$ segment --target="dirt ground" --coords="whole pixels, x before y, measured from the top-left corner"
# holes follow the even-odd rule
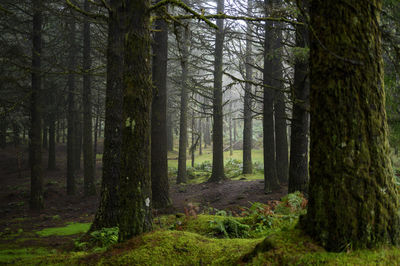
[[[45,209],[40,212],[29,211],[30,174],[28,162],[28,150],[26,146],[16,148],[10,146],[0,152],[0,230],[21,228],[25,231],[39,230],[43,228],[62,225],[68,222],[89,222],[93,219],[97,206],[99,196],[83,197],[83,174],[81,169],[77,179],[77,194],[73,196],[66,195],[66,144],[57,144],[57,170],[46,170],[47,160],[46,150],[44,150],[43,162],[44,176],[44,193]],[[174,206],[166,210],[155,211],[155,215],[169,213],[183,212],[188,205],[200,206],[200,209],[214,208],[220,210],[234,210],[242,206],[249,206],[251,202],[262,202],[266,203],[271,200],[278,200],[287,193],[286,185],[277,193],[265,195],[263,191],[263,180],[249,181],[239,181],[229,180],[216,184],[207,183],[188,185],[176,185],[172,179],[169,192]],[[96,161],[96,177],[97,191],[100,191],[101,165],[101,160]]]

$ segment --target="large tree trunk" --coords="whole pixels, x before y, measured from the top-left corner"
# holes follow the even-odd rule
[[[243,174],[252,174],[252,112],[251,108],[252,106],[252,87],[251,83],[247,82],[245,85],[243,118],[244,119],[243,134]],[[246,54],[245,61],[246,81],[253,81],[253,71],[252,66],[253,62],[252,57],[252,27],[251,22],[247,22],[246,39]],[[247,12],[248,16],[252,14],[253,6],[253,0],[248,0]]]
[[[117,0],[111,0],[110,5],[113,11],[109,13],[108,26],[107,61],[107,78],[105,110],[105,130],[102,175],[101,193],[100,202],[93,222],[90,231],[98,230],[102,228],[106,228],[118,226],[118,212],[119,214],[118,194],[119,180],[121,172],[122,154],[121,156],[122,140],[122,130],[123,120],[122,116],[123,96],[123,74],[121,70],[123,66],[124,39],[125,33],[122,27],[123,20],[117,10],[122,9],[122,3]]]
[[[222,70],[223,66],[223,55],[224,33],[224,19],[217,19],[217,23],[218,28],[216,31],[216,35],[214,57],[214,78],[213,101],[213,131],[212,135],[213,145],[213,151],[212,172],[211,176],[208,181],[211,182],[218,182],[225,178],[224,171],[223,146],[223,97],[222,80],[223,74]],[[224,0],[217,0],[217,13],[224,13]]]
[[[7,126],[7,118],[5,114],[4,114],[0,116],[0,146],[2,149],[6,148],[6,144]],[[5,108],[3,108],[3,109],[5,113]]]
[[[83,138],[84,172],[84,195],[87,196],[93,195],[97,192],[95,190],[94,177],[93,147],[92,130],[92,101],[90,67],[91,69],[91,58],[90,54],[91,50],[90,27],[89,19],[86,17],[84,18],[83,33],[83,73],[84,71],[83,80],[83,126]],[[85,0],[84,5],[84,10],[88,12],[90,11],[90,5],[89,0]]]
[[[276,69],[274,67],[274,61],[271,55],[273,52],[273,44],[274,44],[272,28],[274,23],[267,21],[266,20],[265,25],[264,61],[263,80],[264,87],[263,112],[263,149],[264,159],[264,189],[265,193],[269,193],[279,188],[279,184],[277,175],[275,151],[275,132],[274,109],[274,103],[275,93],[274,88],[270,87],[274,85],[274,77],[273,73]],[[267,6],[271,9],[272,4],[265,0]]]
[[[188,96],[188,86],[187,81],[188,77],[188,69],[189,43],[190,39],[189,38],[190,32],[188,26],[184,29],[184,34],[182,42],[181,61],[182,72],[181,77],[181,92],[180,115],[180,126],[179,143],[178,166],[177,183],[186,183],[187,181],[186,165],[187,155],[187,144],[188,140],[187,123]]]
[[[308,111],[309,107],[309,82],[308,73],[309,69],[308,65],[309,63],[307,58],[296,58],[294,70],[294,86],[292,98],[293,108],[291,126],[290,162],[289,173],[289,179],[288,192],[292,193],[296,191],[300,191],[307,194],[308,174],[308,156],[309,134],[309,115]],[[296,46],[303,48],[309,47],[308,34],[308,30],[306,26],[302,25],[296,25]],[[307,12],[308,8],[308,0],[300,1],[300,8]],[[305,17],[302,15],[297,19],[301,22],[305,22]]]
[[[308,233],[320,242],[329,250],[337,251],[349,248],[358,248],[371,247],[386,243],[399,244],[400,219],[398,191],[394,184],[393,175],[389,154],[383,78],[383,65],[379,24],[380,18],[381,0],[360,0],[351,2],[351,9],[348,2],[339,1],[313,0],[311,6],[311,26],[313,30],[313,36],[311,44],[311,74],[310,78],[311,90],[311,134],[309,203],[307,213],[302,223]]]
[[[119,196],[119,241],[123,241],[142,233],[151,230],[152,226],[151,201],[152,197],[151,192],[151,146],[150,142],[151,130],[151,121],[150,112],[152,100],[152,91],[150,61],[150,13],[149,11],[150,1],[145,0],[126,2],[124,10],[126,19],[127,31],[125,35],[124,58],[124,78],[123,121],[125,121],[122,133],[123,138],[122,155]]]
[[[68,89],[68,109],[67,122],[68,126],[67,139],[67,194],[71,195],[75,194],[76,186],[75,182],[77,166],[76,160],[77,152],[76,153],[77,145],[76,143],[77,139],[77,129],[76,98],[75,74],[73,72],[77,66],[76,57],[77,50],[75,38],[76,32],[76,23],[74,18],[71,13],[69,18],[68,25],[70,47],[69,50],[69,58],[68,67],[70,72],[68,75],[67,87]]]
[[[33,6],[33,21],[32,42],[33,46],[32,53],[32,83],[31,106],[31,119],[30,142],[30,150],[29,157],[31,172],[31,182],[30,205],[30,209],[34,210],[38,210],[42,209],[44,205],[43,194],[42,160],[41,141],[41,127],[42,123],[41,110],[41,76],[42,35],[42,0],[33,0],[32,4]]]
[[[166,207],[171,204],[169,197],[168,165],[167,156],[168,141],[167,138],[167,70],[168,48],[168,24],[162,19],[160,19],[155,22],[155,29],[160,31],[155,32],[153,46],[152,74],[154,84],[151,123],[151,174],[152,188],[153,206],[156,208],[161,208]]]

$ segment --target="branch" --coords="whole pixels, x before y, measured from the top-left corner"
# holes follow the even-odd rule
[[[228,19],[235,20],[254,21],[254,22],[261,21],[268,21],[283,22],[290,23],[296,25],[304,25],[304,23],[284,18],[266,17],[256,17],[236,16],[229,15],[222,13],[218,14],[209,15],[201,16],[207,19]],[[176,19],[188,19],[195,18],[194,15],[178,15],[180,16],[175,16]]]
[[[108,17],[101,14],[97,14],[85,11],[80,8],[72,3],[71,0],[66,0],[67,5],[76,11],[86,16],[91,18],[96,19],[100,18],[106,20],[108,19]]]
[[[170,4],[177,6],[189,13],[191,13],[190,18],[196,18],[203,21],[209,26],[215,29],[218,29],[218,27],[207,18],[203,13],[201,14],[195,11],[188,6],[180,0],[163,0],[150,7],[150,12],[155,10],[163,6]]]

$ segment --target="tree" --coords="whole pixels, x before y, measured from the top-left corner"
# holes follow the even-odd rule
[[[111,0],[108,22],[107,59],[107,83],[106,88],[104,144],[102,178],[100,202],[93,222],[89,231],[94,231],[103,228],[108,228],[118,226],[119,200],[118,196],[119,180],[121,173],[122,151],[122,132],[123,120],[122,116],[123,96],[123,74],[121,70],[124,60],[124,37],[125,33],[122,27],[123,20],[118,10],[122,9],[122,3],[117,0]]]
[[[310,183],[307,215],[302,219],[302,225],[309,234],[319,241],[329,250],[337,251],[349,248],[371,247],[386,243],[399,244],[400,223],[398,191],[394,184],[393,175],[389,155],[383,81],[383,71],[380,30],[380,13],[382,1],[359,0],[351,3],[339,1],[316,0],[311,2],[311,25],[313,33],[310,52],[311,116]]]
[[[121,16],[126,18],[125,24],[127,28],[124,41],[124,52],[123,83],[124,90],[123,101],[123,121],[125,121],[122,132],[121,174],[120,178],[118,223],[119,221],[119,240],[123,241],[142,233],[148,231],[152,228],[151,201],[151,181],[150,166],[151,160],[150,156],[151,150],[150,140],[151,132],[151,119],[150,114],[152,99],[152,89],[150,63],[150,1],[146,0],[126,2],[121,11]]]
[[[272,29],[273,22],[267,20],[265,23],[264,57],[263,83],[264,85],[263,114],[263,144],[264,166],[264,189],[266,194],[279,188],[278,176],[277,175],[275,151],[275,131],[274,108],[275,91],[274,90],[273,83],[275,85],[273,73],[275,70],[276,65],[272,55],[275,42]],[[266,4],[271,10],[272,4],[265,0]]]
[[[252,125],[252,108],[251,110],[252,102],[252,86],[250,82],[245,83],[244,106],[244,110],[243,115],[244,119],[243,134],[243,174],[252,174],[252,158],[251,154],[252,150],[252,132],[253,134]],[[252,81],[253,77],[253,70],[252,66],[253,62],[252,57],[252,27],[251,22],[247,21],[246,42],[246,60],[245,64],[246,78],[247,81]],[[253,7],[253,0],[248,0],[247,14],[251,15]]]
[[[83,34],[83,93],[82,91],[83,99],[83,143],[84,165],[84,195],[87,196],[93,195],[97,192],[95,190],[94,177],[93,149],[92,128],[92,124],[91,79],[90,73],[91,63],[91,58],[90,54],[91,50],[90,25],[88,17],[84,17]],[[85,0],[84,5],[84,9],[86,12],[90,12],[90,5],[88,0]]]
[[[224,19],[217,19],[217,26],[215,43],[214,58],[214,77],[213,100],[213,127],[212,131],[213,151],[212,168],[212,172],[211,176],[208,181],[211,182],[218,182],[225,178],[224,171],[223,146],[223,93],[222,84],[223,70],[222,72],[223,64],[223,60],[224,30]],[[224,0],[217,0],[217,13],[224,13]]]
[[[160,208],[166,207],[171,204],[169,197],[168,165],[167,156],[167,110],[167,70],[168,48],[168,25],[162,18],[155,21],[155,27],[157,31],[154,35],[152,69],[152,74],[154,86],[153,91],[153,98],[151,120],[151,177],[152,185],[153,207]]]
[[[187,152],[188,134],[187,127],[188,93],[188,64],[189,54],[190,32],[189,25],[186,25],[182,39],[176,41],[181,42],[182,47],[180,52],[181,54],[181,70],[182,68],[181,77],[181,91],[180,114],[179,145],[178,162],[178,166],[177,183],[186,183],[187,181],[186,164],[187,156]]]
[[[41,138],[41,129],[42,131],[41,122],[42,119],[41,114],[41,99],[42,80],[41,65],[42,43],[42,22],[43,18],[42,13],[42,0],[36,0],[32,1],[33,19],[32,43],[33,45],[32,54],[32,82],[31,107],[31,121],[30,144],[30,154],[29,158],[31,171],[31,184],[30,205],[30,209],[34,210],[38,210],[42,209],[44,205],[43,194],[42,160],[42,154],[41,147],[42,143]]]
[[[67,84],[68,88],[68,112],[67,119],[68,123],[67,144],[67,194],[71,195],[75,194],[76,190],[75,177],[76,179],[77,164],[76,160],[78,160],[76,151],[77,147],[77,124],[76,120],[78,119],[76,102],[76,87],[75,78],[76,74],[74,73],[77,62],[77,58],[76,33],[76,22],[71,9],[70,12],[70,16],[68,19],[68,31],[69,37],[68,39],[70,43],[69,51],[69,55],[68,66],[69,71]]]
[[[309,47],[308,30],[305,25],[296,25],[296,46],[304,49],[295,59],[294,72],[294,79],[292,100],[293,104],[293,108],[291,124],[291,133],[289,179],[288,192],[292,193],[296,191],[307,193],[308,177],[308,157],[309,135],[309,77],[308,73],[309,69],[308,64],[309,66],[308,58],[304,54],[305,50]],[[303,13],[299,16],[298,20],[301,22],[305,22],[305,14],[308,10],[308,0],[302,0],[299,7]]]

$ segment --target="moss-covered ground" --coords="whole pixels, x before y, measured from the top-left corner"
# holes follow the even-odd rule
[[[250,208],[243,208],[242,213],[234,214],[223,211],[218,211],[199,214],[195,212],[155,217],[153,231],[142,235],[120,244],[115,243],[115,229],[105,230],[92,235],[104,246],[86,245],[81,235],[88,229],[89,223],[67,223],[63,226],[28,232],[2,232],[0,239],[0,265],[10,264],[15,265],[235,265],[240,264],[261,265],[400,265],[400,249],[395,247],[382,247],[378,249],[353,251],[349,248],[346,252],[338,253],[327,252],[309,237],[296,227],[299,215],[303,214],[307,201],[299,194],[291,194],[280,202],[270,205],[255,203]],[[63,239],[67,237],[71,247],[52,247],[49,242]]]

